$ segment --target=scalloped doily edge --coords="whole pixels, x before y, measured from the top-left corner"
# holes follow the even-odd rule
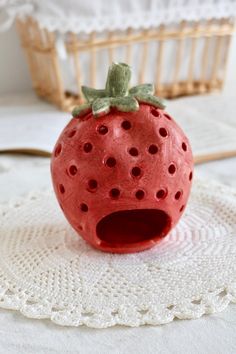
[[[0,285],[0,307],[4,309],[14,310],[18,311],[27,318],[38,319],[49,319],[54,323],[61,326],[68,326],[77,327],[83,325],[93,328],[108,328],[116,325],[120,325],[132,327],[136,327],[144,325],[161,325],[169,323],[176,319],[184,320],[191,319],[197,319],[205,315],[221,312],[226,309],[230,303],[236,303],[236,282],[208,293],[205,297],[191,301],[191,302],[166,306],[156,305],[151,305],[144,308],[131,308],[122,304],[118,309],[106,309],[106,312],[102,312],[96,311],[96,313],[91,309],[85,309],[73,307],[54,307],[48,304],[44,301],[32,301],[31,296],[21,298],[8,287],[4,288]]]
[[[227,308],[230,303],[236,303],[236,281],[216,289],[209,290],[208,294],[200,298],[190,301],[166,306],[162,305],[150,304],[142,308],[130,308],[130,306],[120,305],[118,309],[106,309],[106,311],[100,311],[97,309],[85,308],[65,305],[59,307],[51,305],[45,300],[35,300],[35,294],[23,293],[8,281],[4,277],[4,273],[1,273],[0,267],[0,308],[18,311],[27,318],[38,319],[49,319],[54,323],[61,326],[66,326],[77,327],[83,325],[93,328],[107,328],[117,325],[121,325],[131,327],[136,327],[144,325],[160,325],[169,323],[176,319],[180,319],[184,320],[191,319],[197,319],[205,315],[221,312]],[[52,194],[51,190],[41,192],[31,192],[25,197],[20,197],[12,200],[6,205],[0,204],[0,213],[4,213],[10,209],[18,206],[19,204],[27,199],[33,199],[43,195],[47,196]],[[236,190],[231,187],[223,185],[215,181],[211,181],[210,185],[231,193],[236,195]],[[196,182],[201,186],[209,184],[209,181],[201,179]]]

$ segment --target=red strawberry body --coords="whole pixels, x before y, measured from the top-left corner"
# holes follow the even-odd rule
[[[151,247],[158,242],[176,225],[184,210],[189,196],[193,172],[193,160],[189,141],[180,128],[172,118],[162,110],[141,102],[136,112],[123,112],[113,109],[105,116],[95,119],[91,112],[79,120],[75,118],[64,129],[57,142],[53,154],[51,165],[51,169],[54,188],[57,198],[66,217],[75,230],[88,242],[100,250],[122,253],[140,251]]]

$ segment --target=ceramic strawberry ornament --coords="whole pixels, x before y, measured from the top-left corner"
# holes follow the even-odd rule
[[[161,99],[153,95],[154,90],[153,86],[148,84],[140,85],[128,89],[131,73],[130,67],[122,63],[113,63],[109,69],[105,90],[82,87],[82,91],[86,99],[87,103],[77,107],[72,112],[73,118],[60,135],[53,152],[51,163],[51,169],[54,188],[57,198],[66,217],[75,230],[88,242],[98,249],[109,252],[126,253],[139,251],[150,248],[159,242],[176,224],[182,215],[189,196],[193,172],[193,160],[189,141],[175,121],[164,110],[164,105]]]

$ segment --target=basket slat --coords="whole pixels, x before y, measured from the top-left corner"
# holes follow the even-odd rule
[[[78,39],[75,33],[69,33],[69,42],[72,48],[72,54],[74,62],[76,75],[75,80],[76,78],[77,89],[78,95],[81,95],[81,91],[82,79],[82,71],[80,65],[79,55],[79,51],[77,49],[77,45]]]
[[[125,62],[130,65],[131,64],[132,56],[132,43],[128,43],[130,44],[127,44],[126,49],[126,55]],[[130,28],[128,28],[126,32],[126,36],[129,37],[132,35],[132,29]]]
[[[206,92],[207,88],[207,85],[208,81],[206,75],[207,77],[207,69],[209,57],[209,50],[210,42],[212,38],[208,36],[207,35],[204,39],[204,44],[202,52],[201,68],[200,81],[201,82],[199,90],[202,93]],[[208,20],[206,25],[207,33],[209,28],[209,31],[211,27],[213,23],[213,21],[212,20]]]
[[[172,88],[170,93],[171,97],[175,97],[177,92],[178,92],[178,77],[181,65],[181,64],[183,53],[184,37],[182,36],[182,32],[184,32],[186,24],[184,21],[180,23],[179,30],[180,38],[177,42],[176,55],[176,60],[175,64],[173,77],[172,82]]]
[[[95,87],[96,85],[96,47],[95,49],[94,43],[96,43],[96,33],[95,31],[91,33],[90,38],[90,46],[91,44],[90,51],[90,83],[91,87]]]
[[[165,41],[164,39],[159,41],[159,45],[157,54],[156,71],[156,79],[155,81],[156,91],[158,95],[161,95],[162,89],[163,89],[161,85],[161,75],[162,71],[163,59],[164,45]],[[165,27],[166,26],[162,25],[160,27],[160,34],[164,33]]]
[[[189,62],[187,78],[187,90],[190,94],[190,92],[194,92],[194,71],[195,55],[196,51],[197,39],[198,38],[194,37],[189,40],[191,40],[190,49],[190,53]],[[198,31],[200,24],[198,21],[194,26],[195,31]]]
[[[144,83],[145,79],[145,72],[147,63],[148,51],[148,42],[146,41],[145,40],[142,46],[142,53],[140,66],[139,71],[139,83],[142,84]],[[148,37],[149,31],[147,30],[143,31],[144,39],[147,37]]]
[[[114,48],[110,46],[108,46],[108,51],[109,61],[110,66],[114,60]],[[111,43],[113,39],[113,32],[108,32],[108,42]]]
[[[229,35],[225,37],[224,40],[226,42],[225,45],[225,49],[223,51],[223,66],[222,71],[221,84],[221,88],[225,80],[226,74],[227,63],[229,55],[228,56],[229,52],[229,51],[231,40],[232,39]]]

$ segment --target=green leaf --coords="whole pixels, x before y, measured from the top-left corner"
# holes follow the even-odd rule
[[[142,94],[148,94],[153,95],[155,90],[154,89],[154,85],[152,84],[140,84],[142,85],[138,85],[133,87],[129,90],[129,94],[131,95]]]
[[[100,117],[110,112],[110,107],[115,107],[122,112],[128,112],[137,111],[139,108],[139,102],[143,102],[162,109],[165,109],[165,103],[161,98],[154,96],[154,85],[150,84],[140,84],[128,89],[131,76],[131,70],[130,66],[124,63],[113,63],[109,68],[105,89],[96,89],[85,86],[82,86],[82,91],[87,103],[83,105],[74,108],[72,113],[74,117],[79,117],[84,115],[89,112],[92,107],[93,116]]]
[[[91,105],[90,103],[86,103],[84,104],[83,104],[79,106],[74,107],[74,109],[72,111],[72,115],[74,118],[81,117],[85,115],[91,111]]]
[[[93,115],[97,118],[107,114],[110,110],[110,98],[98,98],[92,103],[92,107]]]
[[[139,105],[137,100],[134,97],[129,96],[125,97],[111,98],[111,105],[112,107],[116,107],[119,111],[125,112],[136,111],[139,109]]]
[[[166,107],[165,102],[164,100],[156,96],[154,96],[147,94],[137,94],[136,96],[135,94],[136,99],[141,102],[150,104],[158,108],[163,109]]]
[[[85,86],[82,86],[81,89],[84,96],[87,101],[88,102],[92,102],[97,98],[107,97],[106,96],[106,91],[103,89],[96,89]]]

